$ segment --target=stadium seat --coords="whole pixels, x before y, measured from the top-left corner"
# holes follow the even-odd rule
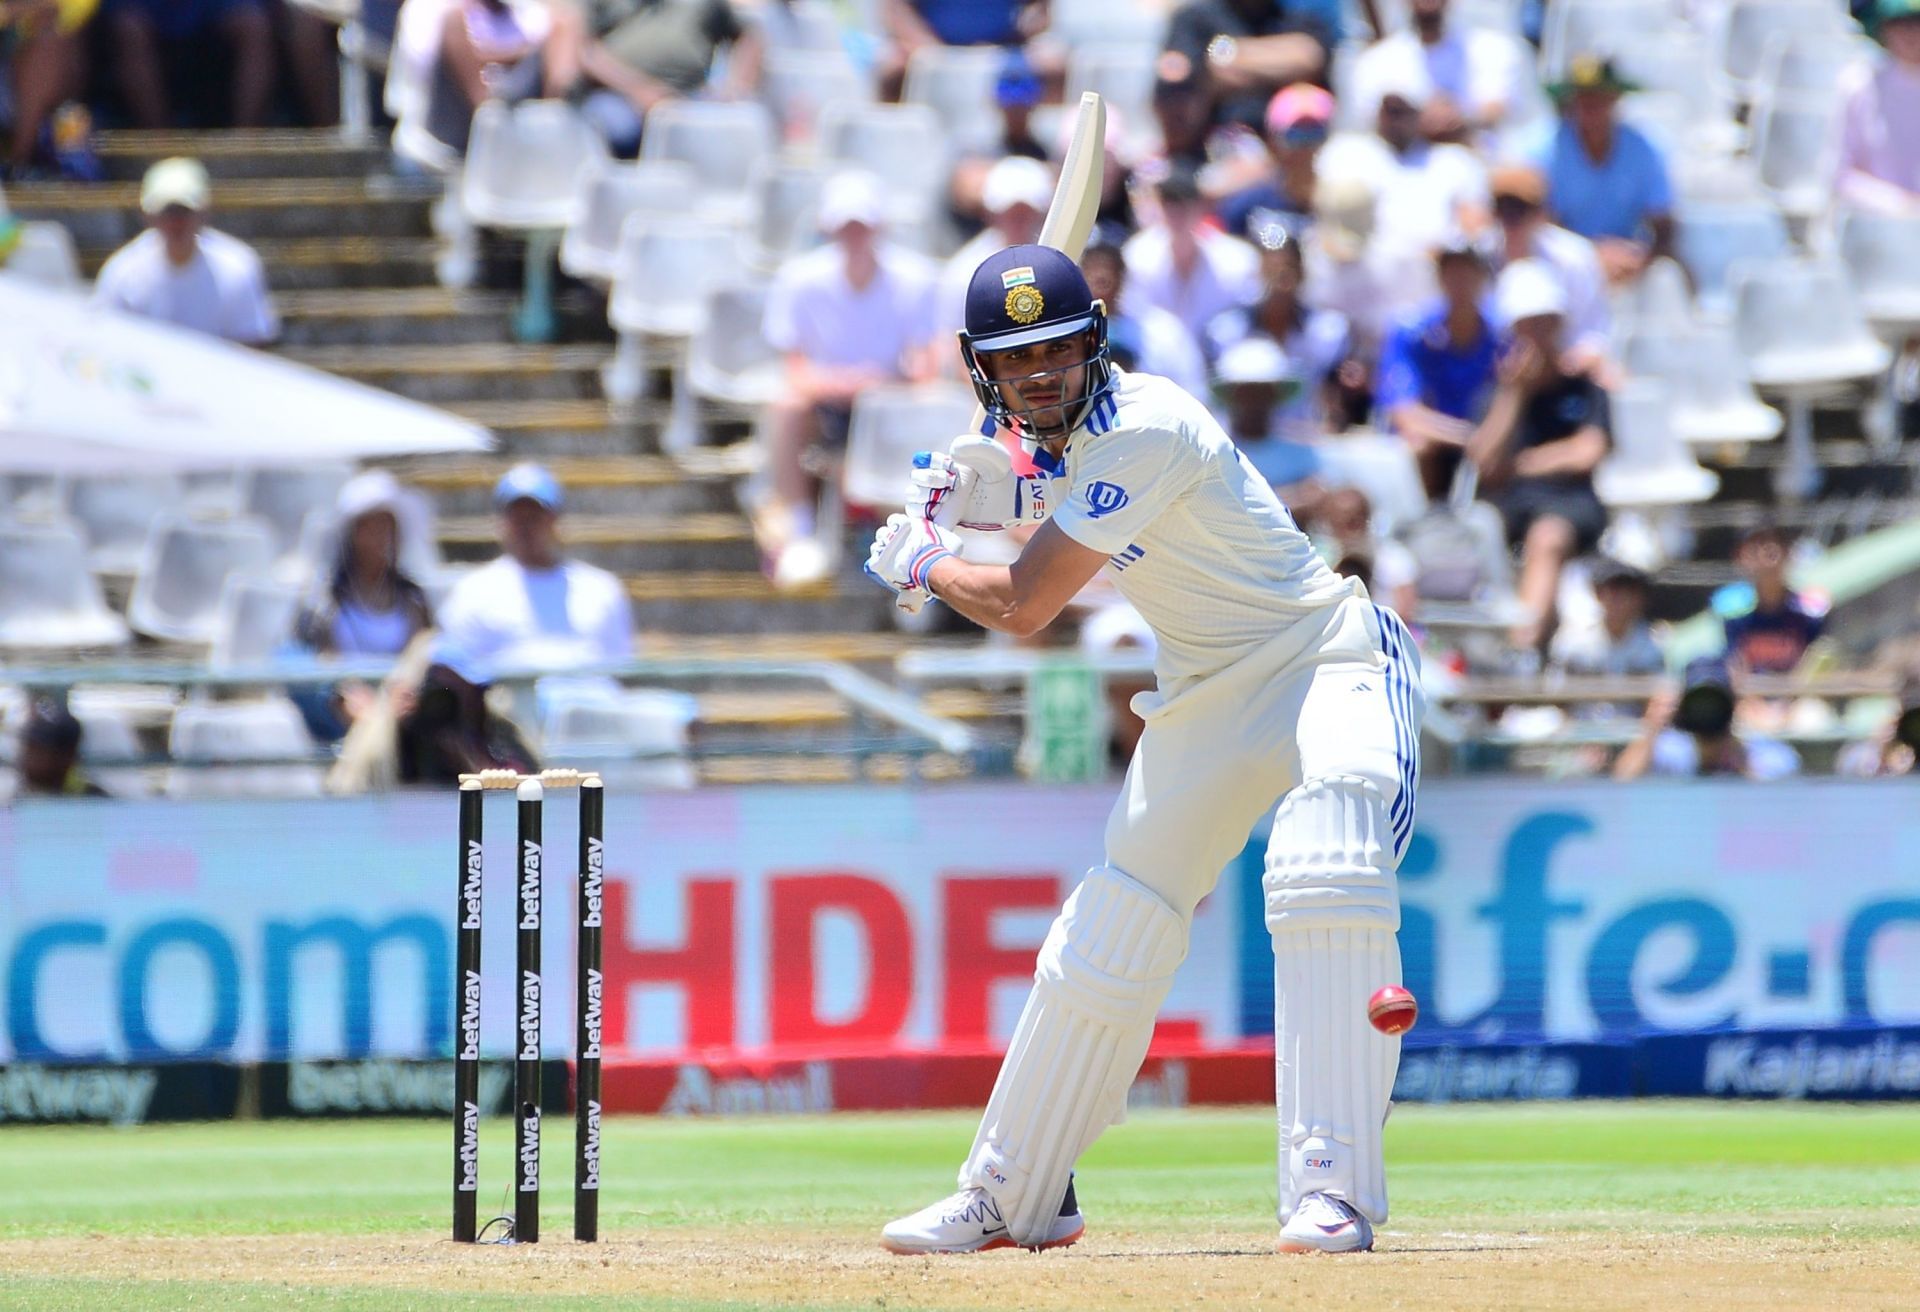
[[[1731,330],[1717,320],[1676,326],[1643,334],[1636,330],[1626,352],[1626,363],[1632,374],[1662,379],[1671,390],[1671,423],[1676,434],[1690,445],[1744,444],[1772,440],[1780,434],[1783,421],[1778,411],[1759,400],[1748,377]]]
[[[765,340],[761,328],[769,286],[759,282],[727,282],[712,289],[704,322],[691,338],[684,380],[697,397],[755,409],[778,398],[784,388],[784,364],[780,353]]]
[[[1777,207],[1763,198],[1746,201],[1700,202],[1684,201],[1676,207],[1676,251],[1693,276],[1701,312],[1724,315],[1732,309],[1731,269],[1738,263],[1754,264],[1786,258],[1790,244],[1786,225]]]
[[[268,576],[254,576],[236,573],[228,576],[218,603],[218,616],[209,659],[210,666],[217,671],[266,666],[282,655],[293,636],[295,623],[308,589]]]
[[[1622,104],[1623,111],[1642,94],[1680,98],[1693,118],[1683,141],[1690,149],[1718,156],[1739,149],[1746,139],[1719,84],[1701,73],[1708,60],[1707,46],[1699,36],[1681,29],[1624,35],[1612,52],[1623,78],[1642,89]],[[1669,165],[1676,170],[1694,165],[1695,160],[1669,152]]]
[[[169,768],[164,791],[173,798],[319,796],[324,776],[317,765],[298,764],[299,759],[313,755],[314,746],[297,708],[284,696],[231,702],[190,702],[176,710],[169,735],[169,753],[178,764]]]
[[[619,332],[687,338],[699,330],[706,317],[708,293],[733,268],[737,239],[734,229],[689,218],[635,215],[623,224],[609,306],[609,321]]]
[[[181,503],[185,487],[177,476],[161,475],[92,475],[73,478],[66,490],[66,510],[86,533],[91,568],[98,573],[129,574],[136,568],[154,520],[167,508]]]
[[[744,254],[748,263],[771,275],[785,259],[809,248],[817,238],[817,205],[828,173],[820,164],[780,156],[764,161],[750,186],[754,199],[754,220],[749,229]]]
[[[20,225],[16,245],[4,261],[4,269],[7,275],[51,287],[66,289],[79,289],[87,284],[82,274],[73,237],[65,225],[57,222],[27,222]],[[0,202],[0,212],[4,212],[4,205]]]
[[[790,48],[823,51],[843,50],[845,42],[840,15],[830,0],[793,0],[786,6],[792,27]]]
[[[956,436],[965,432],[977,402],[970,389],[954,384],[921,385],[873,387],[856,398],[851,417],[842,487],[846,503],[862,506],[897,506],[906,495],[913,454],[922,450],[946,450]]]
[[[764,106],[751,102],[671,100],[649,113],[641,151],[645,161],[679,161],[691,166],[697,178],[700,210],[713,218],[742,223],[750,216],[751,195],[749,186],[760,163],[776,151],[778,142],[772,118]]]
[[[1117,110],[1126,124],[1143,125],[1152,122],[1152,95],[1156,78],[1155,62],[1159,52],[1157,43],[1116,44],[1109,41],[1075,49],[1070,57],[1065,105],[1077,105],[1082,93],[1090,91],[1100,94],[1110,110]]]
[[[490,100],[476,110],[461,185],[462,206],[473,222],[484,227],[512,230],[564,229],[579,219],[582,202],[581,178],[606,163],[607,155],[601,139],[576,109],[561,101],[529,101],[513,106]]]
[[[1823,213],[1831,202],[1833,190],[1832,133],[1836,109],[1829,97],[1782,97],[1763,101],[1756,106],[1752,128],[1752,154],[1757,162],[1761,184],[1788,217],[1805,221]]]
[[[612,281],[622,223],[631,214],[690,214],[699,190],[695,170],[682,162],[661,160],[627,164],[609,162],[583,178],[579,220],[568,227],[559,250],[559,266],[571,276],[602,285]]]
[[[854,63],[842,49],[829,50],[775,50],[768,54],[761,89],[762,99],[778,123],[782,140],[790,144],[813,141],[821,114],[831,105],[873,103],[876,94],[871,74]]]
[[[0,518],[0,648],[20,649],[112,646],[126,643],[130,637],[126,624],[105,605],[98,583],[88,569],[86,542],[79,526],[63,516],[29,519]]]
[[[1820,0],[1733,0],[1719,28],[1720,42],[1714,70],[1732,100],[1742,104],[1753,101],[1769,44],[1781,40],[1812,42],[1859,31],[1840,5]]]
[[[1899,341],[1920,330],[1920,217],[1849,213],[1840,217],[1837,238],[1839,253],[1848,268],[1865,317],[1884,340]]]
[[[256,516],[267,525],[273,536],[276,559],[296,571],[303,565],[318,565],[318,560],[299,560],[303,531],[311,514],[331,512],[342,488],[355,471],[344,462],[306,466],[265,467],[245,472],[241,479],[240,510],[245,514]]]
[[[861,106],[841,105],[831,107],[822,117],[820,132],[821,153],[832,162],[864,168],[887,182],[889,220],[898,235],[928,224],[943,205],[950,160],[946,137],[935,111],[921,104]]]
[[[944,126],[946,139],[960,151],[989,152],[999,146],[1001,123],[995,89],[1007,56],[997,46],[954,47],[931,44],[916,51],[909,62],[902,99],[906,103],[930,107]]]
[[[1682,267],[1670,256],[1652,262],[1633,286],[1622,292],[1616,306],[1621,324],[1635,333],[1669,331],[1690,326],[1694,318],[1693,296]]]
[[[170,511],[156,520],[140,563],[128,609],[128,619],[135,630],[148,636],[180,642],[210,644],[218,633],[220,598],[230,573],[264,573],[271,569],[276,555],[274,532],[265,522],[249,516],[221,517],[191,517]]]
[[[1547,6],[1540,56],[1541,81],[1551,83],[1560,80],[1573,56],[1585,53],[1614,54],[1632,42],[1646,39],[1653,34],[1665,35],[1680,29],[1677,13],[1670,0],[1567,0]]]
[[[1856,35],[1840,32],[1829,37],[1781,32],[1768,37],[1753,90],[1755,104],[1781,98],[1805,98],[1832,103],[1839,89],[1843,72],[1852,65],[1873,58],[1873,45]]]
[[[1718,488],[1719,476],[1699,466],[1674,429],[1671,419],[1674,399],[1665,381],[1643,377],[1627,382],[1612,393],[1612,449],[1594,473],[1594,490],[1608,507],[1654,507],[1687,504],[1708,500]]]
[[[1169,6],[1142,0],[1051,0],[1049,30],[1071,49],[1103,43],[1158,44],[1164,42]]]
[[[43,516],[55,513],[64,505],[66,481],[62,475],[18,472],[12,473],[0,472],[0,518],[10,515]]]

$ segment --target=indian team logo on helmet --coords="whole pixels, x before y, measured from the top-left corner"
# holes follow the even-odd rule
[[[1023,285],[1009,289],[1005,301],[1005,307],[1008,317],[1018,324],[1024,326],[1033,324],[1045,313],[1045,301],[1038,287]]]
[[[1104,481],[1094,481],[1085,490],[1090,509],[1089,517],[1097,519],[1120,509],[1128,503],[1129,495],[1124,489],[1116,484]]]

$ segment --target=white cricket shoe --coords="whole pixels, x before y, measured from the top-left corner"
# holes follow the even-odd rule
[[[970,1187],[887,1225],[882,1232],[882,1245],[892,1253],[906,1255],[970,1253],[1015,1246],[996,1200],[982,1188]],[[1060,1210],[1044,1241],[1025,1246],[1034,1251],[1074,1244],[1085,1231],[1071,1178]]]
[[[1281,1252],[1316,1252],[1339,1253],[1371,1250],[1373,1243],[1373,1230],[1370,1222],[1342,1199],[1315,1191],[1305,1196],[1282,1229],[1278,1246]]]

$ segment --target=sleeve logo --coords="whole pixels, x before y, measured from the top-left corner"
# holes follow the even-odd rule
[[[1090,509],[1089,518],[1098,519],[1119,510],[1129,503],[1129,494],[1117,484],[1104,481],[1094,481],[1087,486],[1086,495]]]

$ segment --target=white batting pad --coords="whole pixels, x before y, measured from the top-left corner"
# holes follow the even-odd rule
[[[1377,1225],[1388,1216],[1382,1133],[1399,1058],[1400,1040],[1374,1030],[1366,1016],[1367,1000],[1380,986],[1402,982],[1396,932],[1399,918],[1391,852],[1391,827],[1384,796],[1375,785],[1359,778],[1335,777],[1306,783],[1289,794],[1276,813],[1264,880],[1266,915],[1275,950],[1276,1095],[1278,1107],[1280,1220],[1285,1223],[1306,1193],[1323,1192],[1344,1199]]]
[[[1015,1243],[1041,1243],[1064,1196],[1073,1164],[1107,1127],[1123,1117],[1127,1092],[1146,1053],[1156,1014],[1186,953],[1188,927],[1184,919],[1146,886],[1110,866],[1092,869],[1066,903],[1040,950],[1034,983],[960,1179],[962,1187],[977,1185],[995,1196]]]

